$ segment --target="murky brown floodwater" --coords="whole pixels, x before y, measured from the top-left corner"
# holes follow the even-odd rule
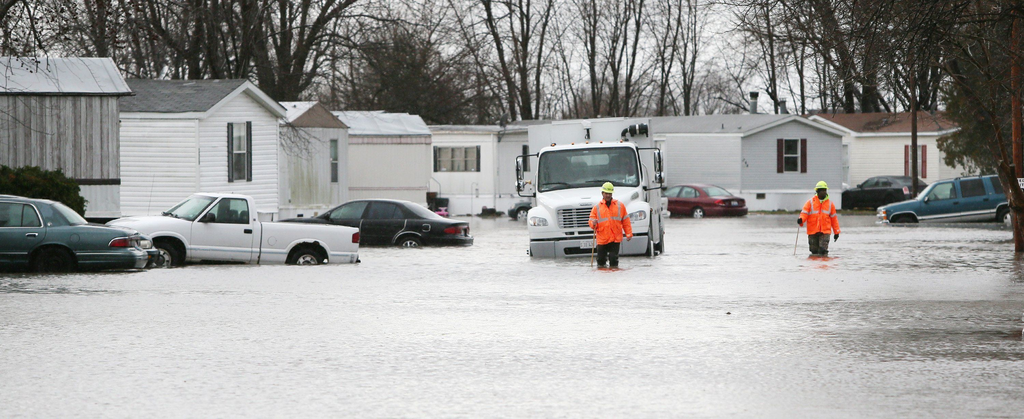
[[[1024,264],[1014,261],[1009,230],[980,225],[897,228],[875,226],[873,217],[842,217],[844,231],[828,260],[808,259],[804,236],[794,257],[795,216],[752,215],[744,219],[671,220],[667,228],[667,254],[654,259],[624,258],[620,272],[591,270],[588,259],[530,260],[525,225],[504,219],[473,221],[475,247],[451,249],[361,249],[362,264],[315,267],[257,266],[195,266],[173,270],[52,276],[5,274],[0,283],[0,417],[191,416],[478,417],[1024,417],[1024,341]]]

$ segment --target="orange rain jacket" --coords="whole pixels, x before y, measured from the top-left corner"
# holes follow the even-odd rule
[[[594,206],[591,212],[589,222],[590,227],[595,231],[596,245],[603,245],[612,242],[621,243],[624,231],[627,238],[633,237],[631,223],[625,205],[613,198],[609,207],[602,198],[598,204]]]
[[[819,233],[833,234],[840,234],[840,229],[836,209],[834,204],[826,195],[826,199],[821,202],[816,194],[805,205],[801,213],[800,217],[805,223],[808,235]]]

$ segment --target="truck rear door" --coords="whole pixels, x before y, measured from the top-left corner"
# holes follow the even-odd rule
[[[241,198],[221,198],[204,214],[195,221],[192,226],[191,254],[193,259],[242,262],[250,262],[253,257],[253,248],[258,245],[254,228],[256,215],[248,200]]]

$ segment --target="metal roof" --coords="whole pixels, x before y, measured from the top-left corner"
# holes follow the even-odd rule
[[[191,112],[204,112],[209,110],[231,93],[247,81],[243,79],[205,80],[166,80],[128,79],[127,82],[136,96],[122,100],[120,104],[120,112],[129,112],[178,113]]]
[[[791,114],[730,114],[726,115],[713,115],[691,116],[657,117],[651,118],[651,131],[658,134],[677,133],[735,134],[744,134],[755,130],[759,128],[795,116]]]
[[[432,132],[468,133],[482,133],[497,134],[502,132],[503,130],[499,125],[432,125],[428,127]],[[505,133],[524,133],[528,131],[528,127],[524,126],[517,126],[509,125],[504,128]]]
[[[104,96],[124,96],[131,95],[132,91],[120,74],[111,58],[82,58],[78,57],[64,58],[36,57],[0,57],[0,95],[58,95],[79,96],[83,95]]]
[[[383,111],[333,111],[332,113],[348,126],[350,136],[407,136],[432,135],[430,130],[420,116],[403,113],[387,113]]]

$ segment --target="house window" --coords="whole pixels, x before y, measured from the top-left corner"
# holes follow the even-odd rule
[[[330,157],[331,183],[338,183],[338,139],[330,139]]]
[[[529,172],[530,170],[529,162],[530,162],[529,158],[523,158],[523,171],[525,172]],[[529,155],[529,145],[523,145],[522,148],[522,155],[524,156]]]
[[[807,173],[807,139],[780,139],[777,140],[777,173]]]
[[[480,172],[480,146],[466,147],[444,147],[434,146],[434,172]]]
[[[228,123],[228,182],[243,181],[252,181],[252,133],[251,122],[245,122],[243,123]]]

